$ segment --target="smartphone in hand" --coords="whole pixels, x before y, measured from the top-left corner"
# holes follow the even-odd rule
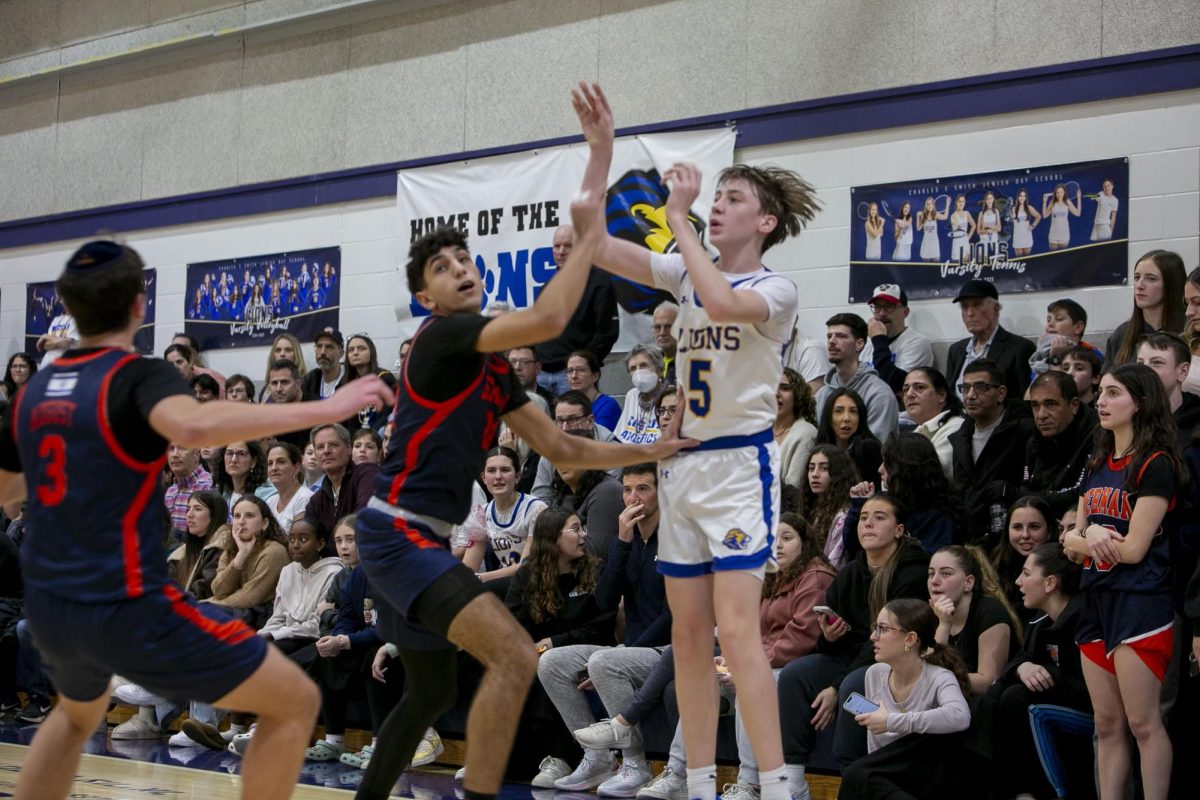
[[[813,607],[813,612],[824,616],[825,622],[828,625],[835,625],[841,617],[829,607],[825,605],[818,605]],[[849,626],[847,622],[847,630]]]
[[[852,692],[847,699],[843,706],[845,710],[855,715],[870,713],[878,710],[880,706],[857,692]]]

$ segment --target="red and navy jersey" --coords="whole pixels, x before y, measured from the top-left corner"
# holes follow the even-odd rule
[[[167,363],[108,348],[68,352],[35,375],[17,397],[0,440],[0,468],[23,470],[27,489],[27,536],[21,557],[27,586],[76,602],[113,602],[160,592],[168,581],[163,541],[165,508],[161,476],[168,443],[145,422],[151,407],[164,397],[189,393],[177,371]]]
[[[1115,461],[1112,457],[1087,477],[1083,495],[1087,517],[1086,524],[1107,527],[1126,537],[1129,532],[1129,522],[1139,497],[1167,497],[1170,507],[1174,506],[1178,483],[1175,471],[1167,454],[1158,450],[1131,466],[1131,455]],[[1169,539],[1160,524],[1143,559],[1137,564],[1110,564],[1085,558],[1081,583],[1084,588],[1092,587],[1144,594],[1164,593],[1170,590],[1170,548]]]
[[[423,323],[413,338],[396,395],[393,431],[376,480],[375,496],[393,505],[457,525],[466,519],[472,503],[472,485],[482,472],[486,452],[495,445],[502,416],[528,403],[528,396],[506,360],[498,354],[479,354],[475,349],[480,332],[490,320],[478,314],[460,313],[447,316],[432,316]]]

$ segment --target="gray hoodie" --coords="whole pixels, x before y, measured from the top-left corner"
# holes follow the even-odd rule
[[[259,633],[270,633],[274,639],[318,638],[320,634],[320,620],[317,610],[318,604],[324,600],[329,585],[344,567],[343,562],[337,557],[326,557],[318,559],[308,570],[293,561],[282,569],[277,586],[272,615]]]
[[[844,387],[854,391],[862,397],[867,408],[868,416],[867,424],[872,433],[882,442],[893,432],[897,430],[899,412],[896,396],[873,368],[865,366],[860,362],[859,369]],[[818,391],[815,398],[818,416],[818,428],[823,421],[824,408],[828,398],[835,390],[843,388],[835,366],[826,374],[824,386]]]

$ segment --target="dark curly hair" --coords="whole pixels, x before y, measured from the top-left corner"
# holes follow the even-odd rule
[[[797,534],[801,542],[801,550],[798,556],[782,570],[766,575],[763,582],[762,595],[764,599],[771,598],[791,584],[816,561],[827,566],[832,566],[823,552],[822,545],[811,532],[808,525],[800,515],[784,511],[780,516],[779,522],[792,528]]]
[[[835,517],[850,505],[850,488],[859,481],[856,466],[846,451],[834,445],[824,444],[815,446],[809,458],[809,466],[813,456],[822,455],[828,460],[830,479],[830,485],[826,492],[818,497],[813,493],[806,477],[804,484],[804,509],[818,545],[824,551],[829,533]]]
[[[787,383],[793,396],[792,407],[793,418],[797,420],[802,419],[816,425],[816,409],[815,400],[810,386],[796,371],[790,368],[784,368],[782,381]]]
[[[236,512],[236,508],[243,503],[250,502],[257,507],[264,520],[264,526],[258,541],[255,546],[255,550],[259,549],[269,540],[275,541],[287,548],[288,544],[286,534],[282,532],[274,515],[265,501],[252,494],[246,494],[237,500],[231,508],[231,512]],[[232,558],[237,555],[236,537],[232,534],[225,542],[224,552]]]
[[[425,234],[411,244],[406,269],[406,277],[408,289],[411,294],[424,290],[426,286],[424,271],[427,261],[445,247],[468,249],[466,235],[456,228],[444,226]]]
[[[559,590],[558,540],[564,527],[576,514],[559,507],[549,507],[537,517],[531,537],[528,558],[521,568],[530,570],[530,578],[525,598],[531,618],[539,624],[554,617],[562,607],[565,599]],[[576,592],[591,592],[596,587],[599,571],[599,559],[589,551],[571,564],[577,581]]]
[[[250,494],[265,484],[267,479],[266,462],[266,453],[258,440],[250,440],[243,442],[250,453],[251,464],[245,479],[244,492]],[[215,460],[213,479],[213,486],[229,497],[235,491],[232,477],[228,473],[225,468],[225,454],[228,444],[219,448]]]
[[[14,402],[18,389],[18,387],[12,377],[12,365],[17,358],[21,358],[28,365],[29,371],[29,375],[27,381],[35,375],[38,369],[38,363],[32,354],[23,351],[14,353],[8,360],[3,377],[3,384],[5,391],[5,396],[10,403]]]
[[[963,530],[964,514],[959,491],[945,474],[936,450],[931,441],[921,434],[910,432],[897,432],[890,435],[883,445],[881,453],[887,476],[888,492],[898,498],[911,510],[933,507],[940,507],[949,512],[959,530]]]

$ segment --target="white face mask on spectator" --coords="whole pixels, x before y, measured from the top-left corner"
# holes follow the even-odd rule
[[[653,370],[644,369],[636,369],[631,375],[633,385],[640,393],[645,394],[653,390],[658,384],[658,377]]]

